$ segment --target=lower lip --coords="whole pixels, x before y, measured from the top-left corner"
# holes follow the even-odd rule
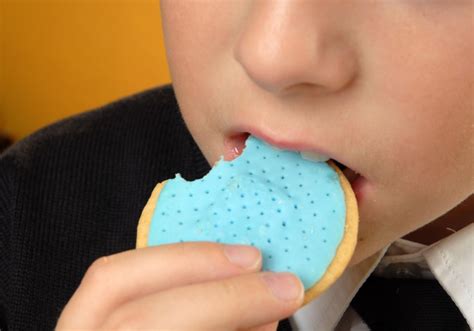
[[[361,203],[365,195],[365,192],[367,189],[368,182],[365,178],[359,175],[358,177],[357,177],[350,183],[356,197],[359,206]]]

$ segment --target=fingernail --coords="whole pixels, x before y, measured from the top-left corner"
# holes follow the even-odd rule
[[[247,269],[254,269],[259,262],[260,258],[260,252],[255,247],[244,245],[224,245],[224,252],[230,262],[240,267]]]
[[[303,288],[300,281],[293,274],[289,273],[266,273],[261,276],[268,287],[276,298],[280,300],[287,301],[292,301],[298,299],[303,291]]]

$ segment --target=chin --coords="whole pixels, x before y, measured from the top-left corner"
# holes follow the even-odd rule
[[[349,264],[349,268],[363,261],[372,255],[378,252],[384,245],[381,245],[380,249],[370,248],[375,245],[371,244],[372,243],[368,243],[363,239],[359,239],[357,245],[351,260]]]

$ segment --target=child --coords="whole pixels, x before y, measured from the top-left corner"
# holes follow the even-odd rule
[[[431,245],[433,224],[460,231],[438,243],[445,246],[443,252],[464,252],[453,265],[462,264],[467,273],[459,275],[442,284],[464,283],[464,298],[450,293],[470,326],[474,328],[472,305],[472,222],[472,177],[473,45],[472,1],[468,0],[442,1],[190,1],[162,0],[161,5],[168,59],[173,85],[149,90],[51,126],[10,147],[0,158],[0,330],[59,329],[276,330],[279,320],[291,316],[292,329],[311,330],[352,329],[365,326],[356,310],[347,308],[355,293],[378,264],[381,275],[390,263],[381,259],[391,243],[422,227],[416,236]],[[188,181],[205,175],[221,154],[229,159],[239,155],[247,133],[258,134],[271,143],[301,148],[305,144],[361,174],[352,184],[358,199],[361,223],[358,244],[349,269],[324,295],[299,311],[303,294],[301,282],[293,273],[260,273],[261,256],[257,248],[206,243],[188,243],[134,250],[137,220],[155,184],[180,172]],[[435,252],[425,256],[434,277],[438,277]],[[386,258],[408,249],[395,242]],[[427,329],[427,325],[405,325],[393,329]],[[408,247],[417,252],[426,248],[420,243]],[[440,218],[451,209],[453,217]]]

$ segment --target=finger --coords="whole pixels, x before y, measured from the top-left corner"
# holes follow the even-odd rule
[[[98,324],[116,307],[128,300],[173,287],[218,279],[261,270],[261,254],[255,247],[247,246],[236,246],[247,255],[239,258],[231,246],[209,242],[188,242],[178,244],[171,244],[128,251],[101,258],[94,262],[87,271],[80,286],[71,299],[62,315],[66,315],[62,320],[70,320],[71,324],[83,327],[93,327]],[[241,261],[240,265],[233,263],[228,256],[233,256],[235,261]]]
[[[266,272],[240,275],[220,280],[178,287],[149,295],[127,303],[117,309],[104,324],[103,328],[146,329],[233,330],[251,328],[268,324],[286,318],[295,312],[303,304],[304,290],[302,283],[293,273],[274,273]]]
[[[247,329],[244,331],[276,331],[278,327],[278,321],[274,322],[265,325],[249,328],[251,329]]]

